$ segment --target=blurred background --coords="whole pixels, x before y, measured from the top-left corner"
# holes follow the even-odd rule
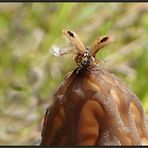
[[[66,74],[74,69],[76,65],[72,58],[73,54],[64,55],[60,57],[55,57],[50,50],[53,45],[57,45],[59,48],[68,46],[68,44],[63,37],[61,30],[64,29],[69,29],[74,31],[79,34],[86,46],[90,45],[96,38],[102,35],[115,35],[117,39],[113,43],[101,50],[96,56],[102,60],[107,62],[102,66],[109,71],[115,74],[126,82],[127,86],[134,91],[141,101],[143,105],[145,112],[148,113],[148,3],[0,3],[0,145],[36,145],[40,143],[42,126],[44,114],[47,107],[52,102],[52,97],[58,86],[63,80]]]

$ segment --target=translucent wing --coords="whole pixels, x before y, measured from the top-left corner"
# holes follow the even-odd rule
[[[61,56],[72,52],[74,50],[71,48],[60,48],[56,46],[53,46],[52,49],[52,53],[56,56]]]
[[[109,44],[110,43],[114,41],[114,37],[112,36],[105,36],[101,37],[95,40],[90,49],[90,55],[93,56],[102,48]]]
[[[83,54],[85,50],[85,46],[84,45],[81,41],[79,37],[75,32],[71,31],[63,30],[63,33],[65,37],[69,39],[74,46],[75,46],[78,53]]]

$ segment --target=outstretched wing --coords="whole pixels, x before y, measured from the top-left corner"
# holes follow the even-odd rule
[[[110,43],[114,41],[114,37],[112,36],[103,36],[101,37],[96,39],[92,45],[90,49],[90,55],[93,56],[102,48],[109,44]]]
[[[77,52],[81,54],[84,54],[85,48],[84,44],[81,42],[80,38],[75,32],[67,30],[63,30],[63,32],[64,36],[70,40],[72,44],[76,47]]]
[[[61,56],[72,52],[73,50],[70,48],[60,48],[56,46],[53,46],[52,49],[52,53],[56,56]]]

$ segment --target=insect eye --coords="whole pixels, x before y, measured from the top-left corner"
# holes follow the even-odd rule
[[[105,38],[101,39],[100,43],[101,41],[101,43],[106,41],[108,38],[109,37],[103,37]]]
[[[67,32],[70,36],[74,38],[74,34],[70,31],[67,31]]]

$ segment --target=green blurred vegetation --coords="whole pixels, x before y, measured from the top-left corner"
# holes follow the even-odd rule
[[[125,81],[130,89],[132,89],[139,98],[144,106],[144,110],[148,113],[148,31],[148,3],[1,3],[0,6],[0,121],[0,144],[5,145],[15,145],[19,144],[24,145],[40,144],[40,134],[42,127],[43,118],[45,110],[52,99],[52,96],[56,90],[57,86],[61,83],[67,73],[75,68],[76,65],[72,58],[72,54],[56,57],[51,52],[51,48],[54,44],[60,47],[67,46],[61,32],[62,29],[69,29],[74,31],[79,34],[86,45],[90,45],[97,37],[102,35],[111,34],[116,36],[115,42],[101,50],[97,57],[107,62],[102,66],[117,75]]]

